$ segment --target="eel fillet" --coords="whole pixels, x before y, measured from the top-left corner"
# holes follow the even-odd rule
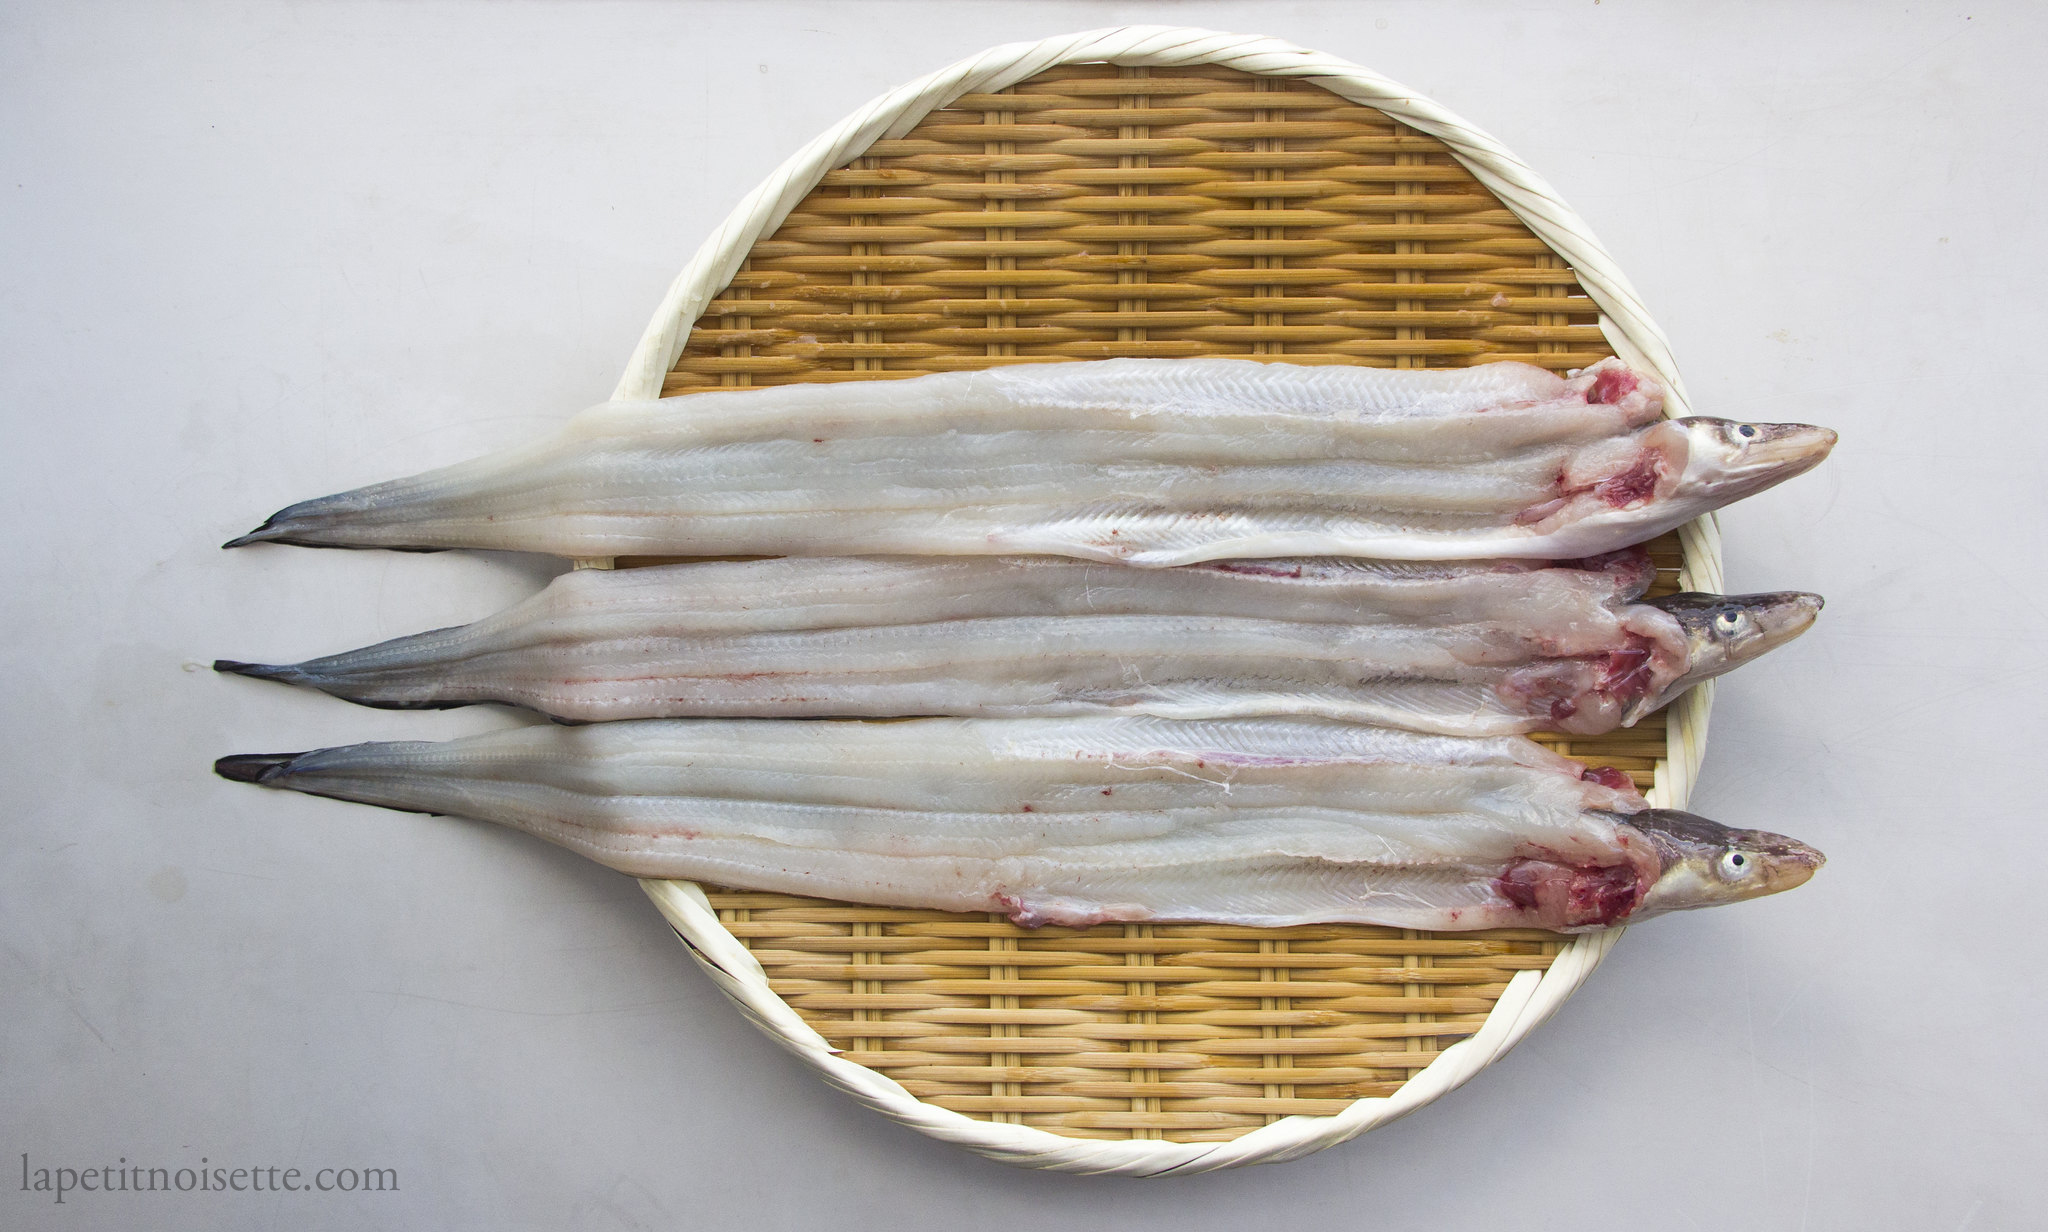
[[[266,541],[314,546],[507,549],[579,557],[634,555],[1056,555],[1157,567],[1228,558],[1335,556],[1393,559],[1578,559],[1634,544],[1817,464],[1836,439],[1827,429],[1695,419],[1660,422],[1662,391],[1612,360],[1567,378],[1514,362],[1445,371],[1312,367],[1230,359],[1111,360],[1002,367],[873,383],[807,384],[600,405],[574,418],[554,438],[437,471],[293,505],[226,547]]]
[[[565,727],[544,724],[444,743],[371,743],[303,753],[225,757],[215,767],[224,777],[406,810],[456,814],[522,829],[627,873],[902,907],[1001,912],[1022,925],[1177,919],[1268,926],[1344,921],[1441,931],[1521,925],[1575,932],[1782,890],[1807,880],[1823,857],[1795,840],[1649,807],[1616,772],[1589,771],[1520,737],[1463,739],[1312,720],[1186,721],[1094,716],[1056,720],[927,719],[888,723],[775,720],[657,720]]]
[[[1687,688],[1787,641],[1812,623],[1820,597],[1795,593],[1730,597],[1687,595],[1634,604],[1654,570],[1638,548],[1573,567],[1324,560],[1238,562],[1153,571],[1053,558],[788,558],[565,573],[532,599],[490,618],[289,666],[217,661],[216,669],[317,688],[355,702],[390,708],[428,708],[501,701],[574,722],[676,717],[1033,717],[1118,712],[1178,718],[1305,714],[1471,737],[1548,729],[1591,735],[1633,723]]]

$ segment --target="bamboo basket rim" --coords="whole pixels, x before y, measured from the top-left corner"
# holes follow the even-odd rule
[[[688,341],[691,324],[740,268],[755,243],[770,234],[823,178],[879,140],[903,135],[929,114],[967,93],[1000,91],[1055,67],[1080,64],[1165,67],[1218,66],[1253,74],[1296,78],[1375,109],[1446,144],[1450,153],[1568,265],[1600,313],[1600,333],[1624,363],[1652,374],[1667,387],[1668,415],[1690,413],[1668,342],[1591,229],[1539,175],[1487,133],[1418,93],[1351,62],[1278,39],[1184,27],[1125,25],[992,48],[880,95],[798,150],[745,198],[705,241],[672,284],[643,334],[612,397],[616,400],[655,400]],[[1007,1164],[1068,1172],[1143,1176],[1178,1175],[1299,1158],[1400,1118],[1455,1089],[1505,1054],[1563,1005],[1612,949],[1625,928],[1571,937],[1546,970],[1517,972],[1476,1033],[1448,1047],[1390,1095],[1360,1098],[1334,1116],[1291,1115],[1226,1141],[1072,1139],[1034,1126],[980,1120],[919,1100],[891,1077],[846,1059],[773,990],[759,960],[722,924],[704,891],[695,883],[642,879],[643,889],[714,983],[757,1028],[861,1103],[915,1130]],[[1707,681],[1670,707],[1666,749],[1647,795],[1655,806],[1683,808],[1703,759],[1713,688]],[[1719,524],[1710,514],[1680,529],[1682,589],[1722,590]]]

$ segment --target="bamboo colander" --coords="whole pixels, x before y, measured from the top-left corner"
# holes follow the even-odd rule
[[[1568,370],[1616,353],[1669,384],[1674,415],[1685,403],[1662,337],[1582,222],[1518,159],[1443,109],[1354,65],[1270,39],[1140,26],[997,48],[881,97],[795,155],[706,242],[659,310],[615,396],[631,398],[798,382],[868,380],[1050,360],[1215,355],[1401,367],[1461,366],[1508,358]],[[765,1031],[864,1102],[923,1131],[1014,1164],[1090,1172],[1187,1172],[1304,1155],[1411,1111],[1471,1077],[1554,1011],[1599,962],[1619,932],[1565,939],[1532,929],[1449,934],[1352,925],[1281,929],[1137,924],[1022,930],[999,917],[871,907],[649,880],[644,886],[709,973]],[[1661,805],[1682,806],[1701,754],[1710,695],[1705,686],[1633,729],[1594,739],[1539,738],[1572,757],[1624,769]],[[1708,521],[1654,543],[1661,589],[1719,589],[1718,536]]]

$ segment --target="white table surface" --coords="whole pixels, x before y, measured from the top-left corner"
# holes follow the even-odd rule
[[[5,521],[4,831],[0,831],[0,1226],[12,1228],[1153,1228],[1994,1229],[2044,1226],[2042,748],[2048,607],[2042,572],[2044,467],[2043,10],[2020,3],[1872,5],[946,3],[559,5],[5,4],[0,15],[0,499]],[[1640,927],[1557,1019],[1469,1087],[1405,1122],[1296,1164],[1152,1183],[1010,1171],[894,1127],[830,1091],[738,1019],[629,880],[514,833],[235,786],[207,772],[216,755],[464,733],[514,721],[494,712],[386,713],[203,670],[214,656],[287,660],[481,615],[536,588],[550,569],[519,559],[215,547],[283,503],[473,455],[603,398],[667,281],[735,200],[796,145],[884,88],[995,43],[1138,20],[1268,32],[1378,68],[1486,126],[1548,176],[1601,234],[1669,332],[1702,412],[1831,424],[1844,440],[1825,468],[1724,514],[1731,587],[1818,589],[1831,604],[1812,634],[1723,685],[1697,810],[1813,840],[1833,862],[1797,894]],[[22,1193],[17,1168],[196,1164],[398,1169],[395,1195]]]

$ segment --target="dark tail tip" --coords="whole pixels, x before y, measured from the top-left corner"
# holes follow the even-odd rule
[[[249,532],[226,542],[222,545],[223,549],[231,549],[255,543],[268,541],[279,536],[283,533],[279,524],[284,510],[269,518],[260,526]]]
[[[222,659],[216,659],[212,666],[216,672],[236,674],[262,679],[290,682],[296,678],[296,671],[292,666],[254,663]]]
[[[215,772],[222,777],[234,781],[263,784],[275,777],[302,754],[298,753],[260,754],[232,755],[217,760],[214,765]]]

